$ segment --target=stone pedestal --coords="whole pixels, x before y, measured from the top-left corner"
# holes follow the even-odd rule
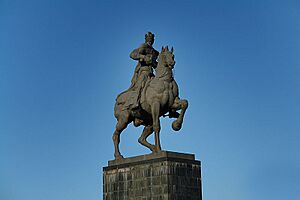
[[[109,161],[108,166],[103,168],[103,200],[202,200],[201,181],[201,170],[200,161],[195,160],[195,156],[192,154],[187,154],[163,151],[155,154],[150,154],[118,160]]]

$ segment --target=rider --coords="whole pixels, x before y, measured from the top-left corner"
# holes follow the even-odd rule
[[[153,73],[153,68],[155,69],[157,65],[157,61],[156,61],[159,54],[159,52],[152,47],[152,46],[154,42],[154,34],[150,32],[148,32],[145,36],[145,43],[142,44],[139,48],[135,49],[131,52],[130,57],[135,60],[138,60],[138,63],[135,69],[130,88],[134,88],[138,95],[135,96],[134,101],[132,108],[135,109],[139,107],[141,94],[147,80],[155,75]]]

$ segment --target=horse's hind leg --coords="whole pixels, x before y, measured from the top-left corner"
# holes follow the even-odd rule
[[[139,143],[147,147],[148,148],[152,151],[153,151],[155,150],[155,146],[147,142],[147,137],[153,133],[153,129],[152,125],[150,126],[145,126],[145,127],[142,134],[138,140]]]
[[[118,120],[115,131],[112,138],[114,143],[115,152],[114,155],[115,159],[119,159],[123,158],[123,157],[120,152],[119,147],[120,139],[120,135],[125,128],[126,128],[129,123],[129,119],[128,121],[129,115],[127,114],[122,116],[118,119]]]

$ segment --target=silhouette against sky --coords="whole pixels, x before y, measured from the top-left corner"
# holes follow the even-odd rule
[[[113,156],[112,136],[116,122],[113,112],[116,95],[129,88],[136,62],[128,57],[130,52],[144,42],[144,34],[150,30],[156,35],[153,47],[160,51],[162,45],[174,46],[175,61],[175,77],[180,89],[180,96],[189,100],[189,106],[182,129],[176,133],[171,128],[172,119],[162,118],[161,142],[163,150],[194,153],[197,159],[202,161],[203,195],[204,200],[298,200],[300,195],[300,122],[300,1],[284,0],[223,1],[219,0],[181,1],[164,1],[52,0],[0,0],[0,200],[91,200],[102,199],[102,169]],[[131,124],[121,135],[121,152],[127,157],[151,153],[137,142],[143,127],[134,128]]]

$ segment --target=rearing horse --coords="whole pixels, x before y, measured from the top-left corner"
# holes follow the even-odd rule
[[[114,152],[115,159],[119,159],[123,158],[119,149],[120,135],[130,122],[134,122],[134,126],[145,125],[144,129],[139,139],[138,138],[139,143],[149,148],[153,152],[157,152],[161,151],[160,138],[160,120],[159,118],[169,112],[169,117],[177,118],[172,124],[173,130],[177,131],[181,129],[185,112],[188,106],[188,101],[179,99],[178,85],[174,79],[172,70],[175,64],[173,51],[173,47],[170,52],[168,48],[163,46],[158,58],[158,64],[156,68],[156,74],[154,78],[148,80],[142,92],[140,104],[141,109],[137,111],[129,108],[125,107],[125,102],[130,95],[126,96],[126,92],[117,97],[114,112],[114,114],[118,121],[113,135],[113,139],[115,150],[115,154]],[[146,140],[148,136],[152,134],[154,130],[155,136],[155,144],[151,144]],[[175,111],[182,109],[181,110],[180,115]]]

